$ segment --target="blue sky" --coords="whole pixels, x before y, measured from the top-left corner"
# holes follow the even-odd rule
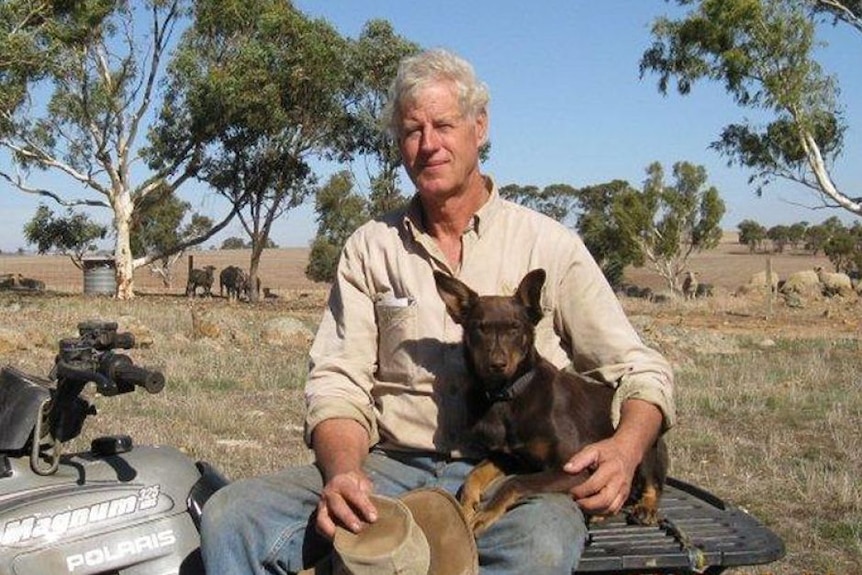
[[[373,18],[389,19],[398,33],[426,47],[445,47],[470,60],[491,91],[491,157],[483,169],[500,183],[543,186],[563,182],[579,188],[621,178],[640,188],[648,164],[659,160],[668,172],[677,160],[706,166],[710,184],[717,187],[728,207],[722,226],[731,229],[748,217],[768,226],[801,221],[818,222],[834,214],[853,222],[844,210],[810,211],[818,202],[810,192],[790,183],[774,182],[759,199],[747,181],[749,173],[725,166],[725,160],[708,147],[726,124],[753,117],[751,111],[737,108],[719,85],[699,84],[688,97],[659,95],[654,75],[639,79],[638,61],[651,40],[650,25],[655,18],[675,8],[662,0],[616,0],[601,2],[557,0],[529,3],[501,0],[441,0],[431,3],[410,3],[399,0],[297,0],[294,4],[308,15],[329,20],[344,36],[357,37],[364,23]],[[839,187],[862,196],[862,79],[858,71],[862,35],[845,27],[823,27],[821,38],[831,44],[822,50],[821,65],[839,78],[848,124],[845,153],[833,172]],[[0,227],[0,249],[6,252],[22,247],[21,228],[32,216],[38,201],[0,183],[0,209],[5,224]],[[311,205],[288,213],[274,225],[273,240],[282,247],[308,245],[316,229]],[[207,189],[190,187],[182,192],[196,210],[218,217],[222,206]],[[238,222],[219,236],[243,235]],[[322,176],[334,171],[332,166],[318,165]],[[102,212],[93,218],[108,223],[109,214]]]

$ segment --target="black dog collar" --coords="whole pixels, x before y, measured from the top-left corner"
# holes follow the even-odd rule
[[[530,370],[512,382],[505,385],[498,389],[491,391],[486,391],[486,398],[492,403],[510,401],[517,397],[529,384],[533,378],[536,371]]]

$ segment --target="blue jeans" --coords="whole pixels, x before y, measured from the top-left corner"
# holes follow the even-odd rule
[[[203,556],[208,575],[287,575],[312,565],[330,550],[328,541],[315,532],[313,515],[322,489],[322,477],[314,465],[286,469],[271,475],[237,481],[216,492],[204,507],[201,530]],[[571,574],[582,553],[587,533],[584,517],[570,496],[563,494],[542,494],[528,498],[510,510],[477,539],[482,575]],[[366,460],[365,470],[374,484],[376,493],[392,496],[420,487],[440,487],[455,495],[473,466],[471,462],[444,459],[434,456],[373,451]]]

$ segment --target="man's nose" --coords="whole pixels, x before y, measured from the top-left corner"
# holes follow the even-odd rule
[[[436,150],[439,146],[439,135],[434,127],[430,127],[422,131],[420,146],[423,151]]]

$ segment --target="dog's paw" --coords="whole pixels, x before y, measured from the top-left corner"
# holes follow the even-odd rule
[[[644,526],[653,526],[658,525],[659,521],[658,510],[655,506],[641,503],[636,503],[631,509],[628,515],[633,523]]]
[[[480,494],[470,494],[462,492],[459,500],[463,513],[468,520],[476,514],[480,506]]]
[[[482,509],[484,510],[478,511],[468,520],[468,524],[476,537],[486,530],[502,516],[505,511]]]
[[[591,514],[586,516],[587,518],[587,522],[589,525],[600,524],[604,522],[608,519],[608,515],[596,514]]]

